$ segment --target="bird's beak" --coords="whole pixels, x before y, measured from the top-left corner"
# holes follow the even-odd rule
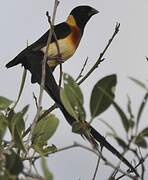
[[[98,13],[99,13],[99,11],[93,8],[92,8],[90,12],[89,13],[90,16],[94,15]]]

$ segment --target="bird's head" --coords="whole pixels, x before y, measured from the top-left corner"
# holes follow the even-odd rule
[[[73,16],[76,22],[76,23],[80,29],[81,28],[83,30],[86,24],[91,17],[96,14],[100,12],[99,11],[89,6],[79,6],[75,8],[71,11],[70,15]]]

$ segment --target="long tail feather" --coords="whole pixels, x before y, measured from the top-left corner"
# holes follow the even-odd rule
[[[60,99],[60,93],[59,88],[53,76],[51,69],[47,66],[46,65],[46,70],[45,87],[47,92],[53,99],[57,104],[58,107],[60,108],[68,123],[71,125],[75,122],[75,119],[67,112],[62,103]],[[90,127],[90,132],[94,139],[100,143],[100,144],[106,148],[116,156],[123,162],[138,176],[138,174],[134,167],[120,154],[118,150],[117,150],[108,142],[106,140],[102,135],[91,126]],[[37,78],[40,85],[41,79],[41,66],[38,66],[38,70],[36,67],[32,67],[33,69],[37,69],[35,77],[36,76]]]
[[[13,59],[8,63],[6,65],[7,68],[10,68],[19,64],[22,63],[24,58],[25,58],[26,54],[30,53],[29,52],[29,51],[27,48],[25,49],[21,52]]]

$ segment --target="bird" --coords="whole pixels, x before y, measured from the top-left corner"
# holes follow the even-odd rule
[[[57,66],[72,57],[78,47],[84,33],[85,26],[93,15],[99,13],[99,11],[92,7],[85,5],[81,5],[83,6],[78,6],[73,9],[70,13],[65,22],[58,24],[53,27],[54,31],[47,52],[47,60],[45,68],[46,74],[45,78],[44,87],[46,91],[51,97],[62,112],[66,119],[68,123],[72,126],[76,121],[66,110],[60,99],[60,90],[53,75],[53,72],[56,67]],[[26,69],[30,71],[31,75],[31,82],[41,84],[42,74],[42,63],[46,50],[48,36],[51,30],[50,28],[46,33],[41,36],[38,40],[26,48],[21,52],[13,59],[8,63],[6,65],[7,69],[14,66],[20,64]],[[138,176],[139,176],[135,169],[128,160],[121,155],[119,151],[112,146],[97,130],[90,125],[89,124],[90,134],[95,140],[101,144],[101,146],[106,148],[115,155],[126,165]],[[56,43],[58,43],[59,51],[58,50]]]
[[[60,53],[60,57],[62,60],[62,62],[64,62],[72,56],[75,52],[79,44],[83,34],[85,25],[93,15],[97,14],[99,12],[95,9],[88,6],[78,6],[72,10],[66,21],[54,26],[54,32],[56,36],[56,38],[53,34],[52,36],[48,50],[48,58],[47,63],[54,71],[54,69],[60,62],[57,60],[59,55],[56,43],[58,40],[58,44]],[[29,56],[43,56],[46,50],[47,41],[50,29],[34,43],[25,49],[10,62],[6,65],[7,68],[11,67],[20,63],[25,66],[26,64],[26,58],[29,58]]]

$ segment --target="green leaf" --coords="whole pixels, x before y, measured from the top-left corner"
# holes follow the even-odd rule
[[[116,180],[116,178],[112,176],[111,178],[110,176],[108,180]]]
[[[111,98],[112,100],[115,97],[114,92],[114,91],[117,81],[116,75],[112,74],[114,75],[110,75],[105,77],[97,82],[97,83],[94,87],[92,91],[90,102],[90,110],[92,118],[94,118],[106,110],[112,103],[113,102],[109,99]],[[102,92],[104,91],[108,93],[106,94],[109,94],[110,98],[109,98]],[[101,88],[103,91],[100,90]]]
[[[112,100],[112,104],[118,113],[121,119],[123,125],[127,133],[128,129],[129,131],[130,123],[126,115],[122,109],[120,107],[112,98],[111,96],[110,98],[110,96],[107,92],[100,88],[100,92],[101,90],[103,92],[105,96],[108,96],[106,97],[110,99],[111,102]]]
[[[139,136],[138,135],[135,139],[134,143],[140,147],[145,148],[147,148],[147,143],[145,139]]]
[[[90,128],[88,123],[82,122],[74,122],[72,126],[72,132],[79,134],[82,134],[80,135],[85,134],[90,134]]]
[[[0,139],[2,139],[5,133],[6,129],[6,128],[8,125],[8,123],[6,118],[1,112],[0,114]]]
[[[15,127],[17,129],[19,134],[22,134],[23,130],[24,132],[25,126],[24,119],[23,118],[23,114],[21,112],[14,114],[14,115],[11,121],[11,126],[12,132]]]
[[[0,175],[0,180],[10,180],[10,176],[7,174],[3,175]]]
[[[17,128],[18,133],[21,134],[22,134],[22,133],[25,129],[24,115],[25,115],[28,110],[29,106],[30,105],[26,105],[20,112],[16,113],[12,110],[9,112],[8,119],[9,124],[11,133],[15,127],[16,128]]]
[[[14,109],[19,101],[20,98],[23,90],[26,78],[27,71],[24,67],[24,69],[22,77],[21,84],[18,95],[17,99],[13,107],[13,109]]]
[[[138,135],[139,136],[142,138],[144,137],[148,137],[148,127],[144,128]]]
[[[13,141],[14,139],[15,144],[19,149],[20,150],[24,151],[25,153],[26,151],[23,141],[22,135],[19,133],[17,128],[15,127],[14,127],[12,135],[13,137]]]
[[[129,77],[130,81],[131,80],[138,85],[147,91],[148,91],[148,89],[144,83],[143,82],[132,77]]]
[[[41,120],[36,124],[36,126],[32,135],[32,144],[36,145],[42,143],[44,144],[55,132],[59,124],[59,122],[58,118],[57,118],[52,114],[48,116],[47,116]]]
[[[38,144],[40,143],[33,145],[34,150],[38,153],[43,156],[47,156],[49,154],[57,151],[57,147],[54,145],[50,146],[46,145],[48,144],[44,142],[42,143]]]
[[[128,98],[127,108],[130,118],[131,121],[133,121],[134,117],[134,115],[132,111],[131,100],[129,96],[127,96]]]
[[[69,75],[65,74],[64,75],[64,88],[60,90],[60,94],[61,100],[65,108],[69,113],[72,116],[77,120],[80,121],[84,121],[86,117],[85,111],[83,107],[83,96],[81,91],[79,87],[73,79]]]
[[[73,90],[74,91],[75,91],[77,98],[78,99],[80,99],[78,100],[82,103],[80,104],[83,104],[83,95],[80,88],[71,76],[65,73],[64,72],[63,78],[65,87],[67,85],[71,87]]]
[[[27,111],[29,106],[28,105],[24,107],[21,112],[16,113],[13,111],[11,111],[11,116],[10,114],[8,118],[9,128],[11,133],[14,141],[17,147],[25,152],[25,150],[26,152],[25,147],[23,143],[23,139],[22,135],[25,129],[24,115],[25,115]]]
[[[137,128],[138,128],[138,127],[142,113],[144,109],[148,99],[148,93],[146,93],[141,103],[137,116],[136,124]]]
[[[145,139],[143,138],[148,137],[148,127],[147,127],[145,128],[139,133],[135,139],[135,144],[143,148],[147,148],[147,143]]]
[[[115,134],[110,134],[113,138],[114,136],[114,138],[117,142],[119,145],[120,146],[125,150],[127,147],[127,145],[125,141]]]
[[[128,123],[130,128],[133,129],[135,126],[135,121],[130,119],[129,119]]]
[[[107,135],[112,136],[123,149],[127,148],[127,145],[125,141],[119,137],[117,133],[111,125],[105,121],[101,119],[99,119],[102,123],[103,121],[103,125],[104,124],[113,132],[111,133],[107,133]]]
[[[53,180],[53,176],[51,172],[49,170],[46,163],[45,158],[42,157],[41,160],[41,164],[43,172],[45,179],[49,180]]]
[[[24,131],[25,127],[24,118],[23,120],[23,115],[20,111],[19,113],[14,113],[12,119],[11,119],[9,127],[10,127],[10,131],[12,135],[14,141],[17,147],[25,152],[26,151],[25,148],[24,143],[23,145],[22,132]]]
[[[71,104],[70,100],[68,98],[65,90],[61,88],[60,91],[60,96],[62,103],[69,114],[77,120],[78,120],[77,114]]]
[[[114,128],[108,123],[104,120],[103,119],[99,119],[99,121],[100,121],[108,127],[113,133],[113,134],[117,134]]]
[[[9,107],[12,103],[13,101],[10,100],[4,97],[0,96],[0,110],[4,110]]]
[[[131,124],[130,123],[130,122],[127,117],[123,110],[122,110],[118,104],[114,101],[112,102],[114,107],[118,113],[120,117],[125,130],[126,130],[127,133]]]
[[[6,164],[5,166],[9,173],[13,175],[17,175],[22,172],[23,168],[24,167],[22,162],[18,154],[17,154],[12,150],[11,149],[11,154],[6,154],[5,158],[6,156]]]
[[[133,113],[131,104],[132,104],[131,100],[129,96],[127,96],[128,100],[127,105],[127,109],[129,116],[128,125],[129,123],[129,128],[133,129],[135,126],[135,120],[134,122],[135,117]]]
[[[15,128],[16,128],[19,134],[21,135],[25,129],[24,115],[25,115],[27,111],[29,106],[28,105],[24,107],[23,110],[17,113],[14,112],[14,110],[11,114],[13,115],[9,116],[11,117],[7,119],[9,119],[10,129],[10,130],[12,133]]]

